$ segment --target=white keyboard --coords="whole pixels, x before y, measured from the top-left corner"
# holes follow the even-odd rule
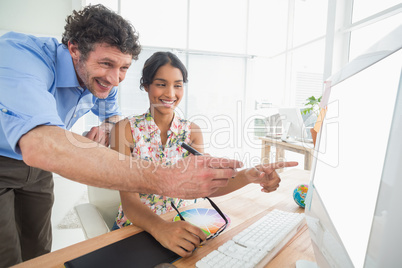
[[[213,251],[196,263],[196,267],[200,268],[225,267],[239,267],[243,268],[252,267],[262,267],[270,261],[280,250],[288,242],[292,239],[297,232],[299,227],[302,223],[304,218],[304,214],[294,213],[277,210],[275,209],[239,233],[216,250]]]

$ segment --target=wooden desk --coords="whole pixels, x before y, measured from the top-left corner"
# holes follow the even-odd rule
[[[297,205],[293,200],[292,194],[293,190],[299,183],[309,183],[309,172],[304,170],[294,169],[290,169],[280,174],[282,180],[281,185],[277,191],[268,194],[260,192],[260,186],[255,184],[249,185],[230,194],[221,197],[213,198],[216,203],[231,219],[231,224],[221,235],[210,241],[204,246],[196,250],[191,257],[181,259],[173,263],[178,267],[194,267],[196,262],[210,252],[229,240],[236,234],[247,227],[270,211],[276,208],[286,211],[303,213],[305,211]],[[64,267],[64,262],[75,258],[130,236],[141,231],[138,227],[129,226],[73,245],[50,253],[20,264],[14,267]],[[306,225],[304,225],[297,234],[278,254],[266,267],[295,267],[295,262],[300,259],[315,261],[313,250]],[[209,203],[204,200],[186,208],[199,207],[210,207]],[[176,213],[172,212],[162,215],[167,220],[172,220]]]
[[[311,170],[311,166],[314,153],[314,147],[312,143],[301,143],[303,142],[290,143],[284,142],[279,139],[274,139],[266,137],[259,137],[260,140],[262,140],[262,149],[261,158],[263,161],[263,163],[270,163],[271,146],[276,147],[275,162],[284,161],[285,159],[285,150],[287,150],[302,154],[304,154],[304,170]],[[285,160],[288,161],[290,160]]]

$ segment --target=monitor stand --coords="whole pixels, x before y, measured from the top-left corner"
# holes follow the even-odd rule
[[[299,260],[297,261],[296,262],[296,268],[318,268],[317,264],[315,262],[304,260]]]
[[[291,125],[291,122],[286,122],[286,125],[283,126],[281,139],[282,141],[286,141],[288,139],[288,135],[289,129]]]

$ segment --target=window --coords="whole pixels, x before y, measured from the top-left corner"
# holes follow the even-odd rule
[[[286,50],[287,38],[288,18],[289,6],[288,1],[276,0],[267,1],[265,0],[254,0],[249,2],[248,31],[247,38],[248,36],[248,41],[247,45],[249,54],[270,57],[280,54]]]
[[[344,12],[339,12],[332,11],[335,18],[333,21],[329,21],[330,27],[334,28],[334,37],[335,41],[328,46],[337,45],[332,54],[326,59],[326,63],[333,64],[334,73],[348,62],[362,53],[388,33],[400,25],[402,20],[402,5],[399,0],[387,0],[381,1],[369,0],[371,1],[359,0],[350,1],[344,0],[342,1],[333,1],[338,6],[333,5],[334,9],[344,10]]]
[[[188,0],[171,0],[167,1],[161,0],[149,0],[145,1],[135,0],[120,0],[121,4],[121,15],[125,18],[129,20],[140,34],[140,41],[144,48],[150,47],[175,48],[185,49],[187,45],[187,27],[188,13],[187,15],[188,4]]]
[[[380,1],[370,0],[371,1],[363,0],[353,0],[353,16],[352,23],[355,23],[369,17],[379,13],[382,11],[387,10],[389,11],[399,4],[400,6],[400,0],[384,0]]]
[[[214,155],[240,159],[248,166],[258,164],[261,152],[261,142],[255,138],[254,123],[274,113],[276,108],[282,106],[302,106],[310,95],[320,96],[323,77],[327,5],[326,1],[318,0],[270,0],[223,0],[219,1],[209,0],[200,1],[188,0],[150,0],[146,1],[134,0],[110,0],[108,1],[96,1],[119,11],[122,16],[130,21],[139,32],[143,48],[138,61],[133,64],[120,87],[119,96],[120,105],[124,115],[141,114],[148,108],[147,94],[139,89],[139,82],[144,61],[154,52],[160,50],[172,51],[181,57],[189,72],[189,82],[186,88],[186,94],[179,108],[184,117],[195,122],[203,129],[206,152]],[[265,103],[263,108],[257,103]],[[86,4],[96,2],[88,0]]]
[[[222,0],[218,1],[212,0],[205,0],[201,1],[189,1],[190,8],[189,11],[189,44],[188,49],[226,53],[235,53],[244,54],[246,51],[247,35],[247,1],[235,0]]]
[[[402,12],[385,18],[377,22],[370,24],[365,27],[360,28],[352,31],[351,35],[350,54],[350,59],[353,59],[362,53],[371,46],[382,37],[384,36],[396,28],[402,21]]]

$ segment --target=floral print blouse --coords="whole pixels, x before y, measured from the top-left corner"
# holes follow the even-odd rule
[[[166,165],[173,165],[179,160],[188,156],[190,154],[180,146],[180,142],[190,143],[190,133],[191,135],[190,121],[182,119],[175,115],[167,134],[167,141],[165,146],[162,145],[160,131],[148,109],[147,113],[129,118],[134,144],[132,155],[137,158],[160,163]],[[140,194],[140,198],[143,204],[146,204],[155,214],[160,215],[173,210],[170,204],[172,200],[177,207],[182,207],[196,202],[196,200],[185,200],[152,194]],[[126,218],[122,209],[122,205],[120,203],[114,229],[120,228],[131,224],[131,222]]]

